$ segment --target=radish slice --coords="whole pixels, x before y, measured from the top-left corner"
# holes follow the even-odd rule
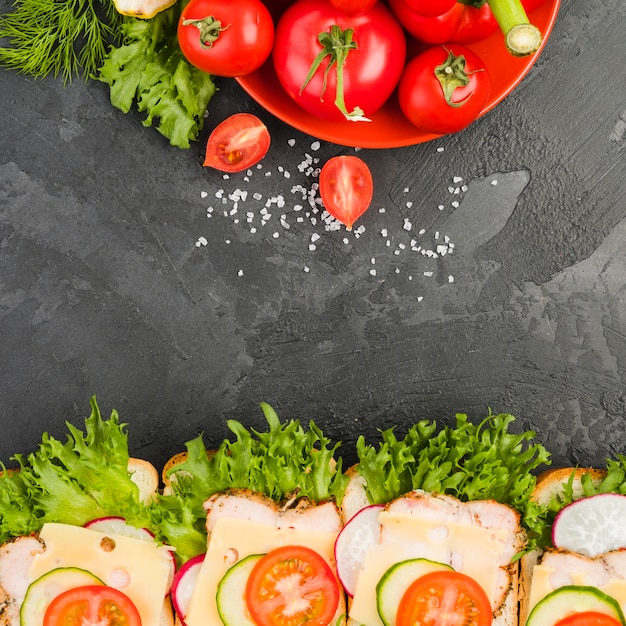
[[[137,528],[127,523],[125,519],[121,517],[110,516],[95,519],[88,522],[83,526],[89,529],[104,533],[116,534],[131,537],[138,539],[150,541],[154,541],[154,536],[147,528]]]
[[[155,542],[155,538],[152,532],[146,528],[138,528],[128,524],[123,517],[111,516],[93,519],[86,523],[83,527],[96,531],[108,534],[115,534],[129,537],[145,541]],[[170,591],[176,571],[176,559],[173,549],[168,549],[171,562],[170,572],[168,580],[167,590]]]
[[[354,594],[359,573],[362,569],[366,554],[370,546],[380,544],[380,525],[378,521],[379,512],[383,510],[384,505],[371,505],[360,510],[347,522],[340,532],[336,540],[334,550],[338,576],[347,594],[352,597]]]
[[[195,589],[200,571],[204,558],[204,553],[189,560],[182,565],[175,575],[172,585],[171,596],[174,609],[183,626],[185,626],[184,620],[187,614],[192,596]]]
[[[552,531],[552,542],[555,547],[562,548],[587,556],[592,557],[614,550],[626,547],[626,526],[623,522],[626,518],[626,495],[606,493],[579,499],[563,508],[555,518]]]

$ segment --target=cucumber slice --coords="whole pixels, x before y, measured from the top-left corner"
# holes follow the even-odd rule
[[[218,585],[216,596],[217,609],[224,626],[256,626],[250,617],[246,608],[245,595],[246,585],[250,574],[255,565],[264,555],[259,553],[244,558],[233,565],[225,574]]]
[[[52,570],[31,583],[27,590],[20,611],[20,626],[42,626],[45,612],[51,601],[60,594],[74,588],[90,585],[104,585],[103,581],[90,572],[79,568],[67,567]]]
[[[384,573],[376,587],[378,613],[384,626],[395,626],[398,607],[401,600],[410,585],[416,580],[422,576],[433,571],[452,570],[453,568],[446,564],[437,562],[422,558],[416,558],[403,561],[393,565]]]
[[[617,600],[595,587],[587,586],[572,586],[561,587],[551,592],[536,604],[527,619],[526,626],[552,626],[560,620],[572,614],[587,611],[599,612],[610,616],[625,624],[623,613]]]

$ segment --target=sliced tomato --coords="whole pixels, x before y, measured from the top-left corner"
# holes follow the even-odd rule
[[[83,626],[141,626],[140,614],[131,599],[122,592],[114,588],[97,585],[90,585],[71,589],[60,594],[53,599],[46,610],[43,621],[43,626],[74,626],[79,623]]]
[[[207,144],[204,166],[211,167],[224,172],[237,172],[247,169],[261,160],[266,154],[270,145],[270,134],[264,123],[254,115],[246,113],[239,113],[230,116],[216,127],[210,135]]]
[[[346,155],[331,158],[324,165],[319,176],[320,195],[325,208],[331,215],[344,224],[350,230],[355,221],[365,212],[370,205],[373,195],[373,182],[370,170],[365,162],[358,157]]]
[[[425,626],[489,626],[492,621],[491,603],[481,586],[471,577],[456,571],[435,571],[420,577],[410,585],[399,603],[397,617],[397,626],[414,626],[418,624]]]
[[[583,612],[575,613],[556,622],[555,626],[621,626],[621,622],[617,619],[609,615],[594,611],[585,611]]]
[[[327,626],[335,615],[339,601],[339,584],[331,568],[322,556],[308,547],[296,545],[279,547],[261,558],[253,569],[247,583],[245,597],[248,610],[254,622],[260,626]]]

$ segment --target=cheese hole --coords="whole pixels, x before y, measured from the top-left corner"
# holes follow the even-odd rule
[[[236,563],[239,557],[238,551],[234,548],[229,548],[224,555],[224,563],[228,565],[232,565]]]
[[[449,534],[449,528],[443,524],[442,526],[438,526],[433,528],[429,531],[429,537],[432,542],[440,543],[446,540]]]
[[[100,548],[105,552],[111,552],[115,549],[116,545],[115,541],[113,538],[106,536],[107,537],[103,537],[100,543]]]
[[[118,568],[111,571],[108,577],[107,583],[111,587],[118,589],[123,589],[130,584],[130,576],[129,572],[122,568]]]

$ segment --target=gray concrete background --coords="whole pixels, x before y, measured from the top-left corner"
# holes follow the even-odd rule
[[[171,147],[154,129],[143,128],[139,114],[124,115],[111,106],[105,84],[33,79],[0,70],[0,441],[0,459],[35,448],[44,430],[61,437],[66,418],[78,424],[89,413],[88,398],[95,393],[105,414],[115,407],[129,427],[131,450],[159,464],[201,430],[212,445],[228,434],[224,420],[235,417],[250,426],[264,427],[258,401],[271,403],[282,418],[314,419],[328,435],[344,442],[343,454],[350,460],[355,439],[361,433],[374,443],[378,429],[398,424],[400,433],[417,418],[432,418],[449,424],[458,411],[478,420],[489,410],[517,415],[516,428],[533,428],[559,464],[600,464],[606,456],[626,452],[626,150],[625,3],[621,0],[564,0],[552,37],[537,63],[518,89],[493,111],[461,133],[409,148],[359,151],[372,168],[376,188],[373,206],[360,221],[364,233],[328,232],[308,217],[300,189],[310,190],[314,180],[300,164],[354,151],[296,132],[263,111],[232,81],[221,81],[201,140],[186,151]],[[207,131],[233,111],[254,111],[271,127],[272,146],[260,170],[226,179],[201,165]],[[287,203],[261,225],[264,202],[282,195]],[[249,193],[237,208],[227,195],[239,189]],[[412,238],[424,250],[439,251],[438,259],[410,249]]]

